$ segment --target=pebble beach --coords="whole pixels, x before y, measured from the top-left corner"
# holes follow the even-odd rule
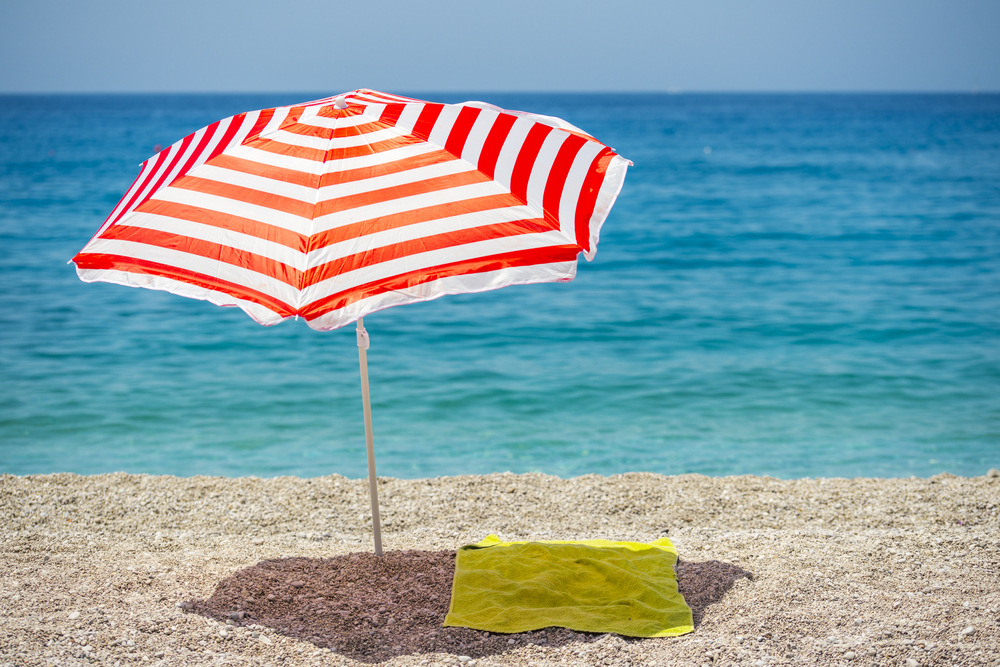
[[[986,476],[894,479],[778,479],[762,477],[666,476],[644,473],[564,479],[540,474],[499,474],[408,480],[380,478],[385,559],[374,558],[366,481],[333,476],[304,479],[146,476],[125,474],[0,476],[0,665],[467,665],[471,667],[503,665],[1000,665],[1000,476]],[[669,536],[681,556],[677,568],[679,586],[694,611],[695,631],[679,638],[635,639],[557,629],[508,636],[439,626],[447,607],[454,550],[493,533],[506,540],[599,538],[644,541]],[[339,571],[338,595],[311,593],[309,577]]]

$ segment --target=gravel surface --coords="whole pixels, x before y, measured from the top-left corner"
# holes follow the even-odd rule
[[[945,474],[928,479],[812,479],[785,481],[759,477],[662,476],[644,473],[563,479],[539,474],[468,476],[420,480],[380,479],[386,558],[373,557],[366,481],[342,478],[178,478],[120,474],[0,476],[0,665],[371,665],[779,665],[1000,665],[1000,477],[961,478]],[[599,538],[649,541],[667,534],[679,549],[679,586],[695,613],[696,631],[680,638],[634,639],[556,629],[508,636],[440,626],[447,608],[455,549],[491,533],[506,540]]]

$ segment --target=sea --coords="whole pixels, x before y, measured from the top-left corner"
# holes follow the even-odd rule
[[[766,475],[780,478],[981,475],[1000,464],[1000,95],[990,94],[407,94],[444,103],[474,100],[565,118],[635,162],[602,233],[594,262],[581,259],[575,282],[521,286],[394,308],[366,317],[377,474],[405,478],[533,470],[563,477],[645,471],[665,474]],[[161,292],[80,281],[68,260],[91,238],[153,152],[226,115],[339,93],[323,91],[302,94],[96,95],[0,96],[0,473],[132,473],[274,477],[367,474],[356,338],[352,327],[321,334],[294,320],[263,328],[240,311]]]

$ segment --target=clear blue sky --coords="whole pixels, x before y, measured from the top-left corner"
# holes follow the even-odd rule
[[[340,91],[363,87],[392,91],[681,90],[694,91],[1000,91],[1000,0],[731,0],[639,0],[556,2],[521,0],[482,3],[475,0],[381,0],[376,2],[221,0],[150,2],[139,0],[0,0],[0,92],[289,91]]]

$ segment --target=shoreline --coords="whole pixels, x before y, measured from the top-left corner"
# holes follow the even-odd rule
[[[251,617],[225,622],[209,614],[189,613],[177,605],[209,600],[232,575],[276,559],[334,559],[372,550],[367,480],[339,476],[258,478],[188,477],[111,474],[87,476],[63,474],[0,477],[0,615],[5,619],[0,664],[248,664],[319,665],[362,664],[457,664],[458,656],[470,656],[476,665],[539,664],[844,664],[993,665],[1000,654],[1000,478],[983,477],[781,479],[754,476],[720,477],[642,473],[562,479],[550,475],[504,473],[410,480],[379,478],[385,550],[447,552],[496,532],[504,540],[603,538],[646,542],[668,535],[681,555],[677,575],[697,619],[695,632],[673,639],[637,640],[552,629],[523,635],[455,638],[456,644],[389,646],[370,656],[362,646],[332,651],[323,637],[303,638],[292,629],[258,627]],[[416,642],[401,617],[398,636]]]

